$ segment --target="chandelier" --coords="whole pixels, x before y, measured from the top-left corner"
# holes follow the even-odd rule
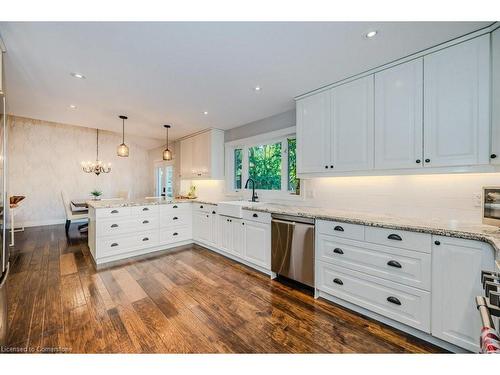
[[[94,173],[98,175],[102,173],[109,173],[111,170],[111,163],[104,163],[100,160],[99,159],[99,131],[97,128],[97,146],[96,161],[94,162],[86,161],[88,162],[82,162],[81,164],[82,168],[85,173]]]

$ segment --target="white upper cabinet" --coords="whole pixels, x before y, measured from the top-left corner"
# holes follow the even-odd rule
[[[375,169],[383,169],[420,168],[423,164],[422,155],[423,147],[423,58],[415,60],[387,69],[375,74]]]
[[[374,111],[374,102],[373,75],[372,75],[335,87],[330,91],[331,109],[331,141],[330,145],[331,159],[331,163],[334,171],[369,170],[373,168]]]
[[[490,56],[489,52],[490,36],[485,35],[424,56],[424,159],[425,165],[434,167],[485,164],[489,163],[489,104]]]
[[[330,127],[330,110],[329,91],[325,91],[310,96],[297,102],[296,115],[297,149],[297,173],[317,173],[329,168],[330,158],[329,149]]]
[[[180,163],[181,179],[222,179],[224,176],[224,131],[213,129],[191,136],[180,141],[180,154],[181,158]]]
[[[500,163],[500,27],[492,33],[492,129],[491,152],[491,161],[494,165]]]

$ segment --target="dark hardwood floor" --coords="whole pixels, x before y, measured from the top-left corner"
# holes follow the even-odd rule
[[[11,254],[11,272],[8,284],[9,321],[10,327],[7,346],[2,348],[4,352],[147,353],[411,353],[443,352],[443,350],[393,329],[322,300],[315,300],[308,294],[291,288],[253,270],[201,247],[193,246],[124,262],[97,271],[90,256],[86,237],[80,237],[75,228],[71,228],[69,241],[65,236],[63,225],[36,228],[27,228],[25,232],[16,234],[16,245]]]

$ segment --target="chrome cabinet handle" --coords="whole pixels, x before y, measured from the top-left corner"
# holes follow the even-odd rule
[[[118,210],[113,210],[112,209],[111,214],[115,214],[119,212]]]
[[[113,243],[109,246],[114,247],[118,246],[118,243]]]
[[[401,236],[400,236],[396,234],[390,234],[387,238],[391,240],[393,240],[402,241],[402,240]]]
[[[402,265],[398,262],[394,260],[391,260],[387,262],[387,265],[393,267],[398,268],[402,268]]]
[[[112,223],[111,228],[115,228],[120,226],[117,224],[113,224]]]
[[[387,301],[396,305],[401,305],[401,301],[398,298],[391,296],[390,295],[387,299]]]
[[[141,223],[146,224],[150,223],[149,222],[148,220],[145,220]]]
[[[144,211],[149,211],[149,208],[145,207],[141,210]]]
[[[344,254],[343,250],[340,248],[335,248],[333,251],[334,253],[339,254]]]
[[[339,285],[343,285],[343,281],[341,280],[342,279],[336,278],[332,281],[335,283]]]
[[[336,226],[335,225],[334,230],[337,231],[343,232],[344,230],[345,229],[341,226]]]
[[[148,241],[149,239],[150,238],[146,237],[141,240],[143,241]]]

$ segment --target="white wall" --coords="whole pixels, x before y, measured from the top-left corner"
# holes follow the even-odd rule
[[[121,135],[105,131],[99,131],[99,155],[101,160],[112,163],[112,173],[99,175],[83,173],[79,162],[88,160],[94,161],[96,157],[96,130],[87,128],[18,117],[9,116],[8,121],[8,195],[24,195],[28,198],[16,212],[16,225],[21,224],[28,226],[65,222],[65,215],[60,192],[65,191],[69,199],[88,198],[90,191],[96,188],[103,191],[104,196],[113,197],[119,191],[129,190],[132,197],[142,197],[152,194],[152,169],[150,165],[148,151],[126,138],[126,142],[130,149],[130,155],[127,159],[116,156],[116,148],[121,142]]]

